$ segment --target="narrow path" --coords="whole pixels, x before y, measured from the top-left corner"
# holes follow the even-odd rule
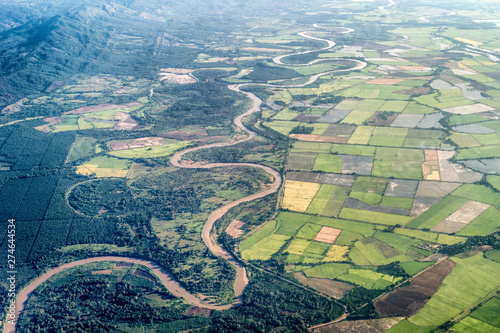
[[[243,84],[229,85],[229,89],[243,94],[252,100],[252,106],[244,113],[236,117],[233,122],[241,131],[246,132],[246,136],[239,139],[221,143],[216,143],[187,149],[177,153],[169,159],[173,166],[181,168],[197,168],[206,169],[238,166],[260,168],[273,177],[274,181],[268,188],[261,192],[245,197],[219,208],[211,213],[202,231],[202,238],[207,247],[214,255],[225,259],[236,268],[237,272],[234,290],[237,297],[232,304],[224,305],[216,305],[208,303],[191,294],[176,281],[170,272],[152,261],[128,257],[117,257],[111,256],[90,258],[65,264],[49,271],[38,278],[23,289],[18,295],[16,301],[16,320],[24,309],[29,297],[36,288],[53,276],[67,269],[94,262],[113,261],[125,262],[143,265],[150,268],[168,290],[175,296],[184,298],[191,305],[216,310],[225,310],[241,303],[241,297],[248,281],[245,267],[239,262],[226,250],[216,244],[210,235],[214,223],[232,208],[242,203],[264,197],[275,192],[281,187],[282,179],[279,172],[267,166],[249,163],[211,163],[203,164],[190,161],[183,161],[182,157],[191,152],[218,147],[225,147],[235,145],[252,139],[257,135],[243,125],[243,119],[249,115],[260,110],[262,102],[257,96],[249,92],[242,91],[240,88],[246,85],[258,85],[274,87],[300,87],[308,85],[314,82],[321,76],[337,72],[344,72],[362,69],[367,65],[364,61],[352,59],[336,58],[320,59],[319,61],[348,60],[356,62],[355,66],[348,69],[328,71],[311,76],[307,82],[302,84],[281,86],[277,85],[247,83]],[[329,49],[336,45],[330,40],[310,36],[307,31],[298,34],[305,38],[328,42],[327,46],[321,49],[280,56],[273,59],[276,64],[285,65],[280,61],[287,56],[309,53]],[[6,316],[3,333],[16,333],[15,326],[6,322],[10,319]],[[309,65],[318,61],[316,60],[300,66]]]

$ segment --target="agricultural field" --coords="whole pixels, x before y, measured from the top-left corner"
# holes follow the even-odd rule
[[[232,286],[241,273],[223,258],[231,256],[247,270],[241,305],[228,311],[192,307],[166,293],[144,268],[103,264],[95,275],[81,268],[43,286],[60,301],[96,284],[91,296],[108,295],[105,303],[116,309],[112,296],[124,291],[136,316],[103,327],[87,326],[106,322],[107,313],[86,307],[78,298],[59,314],[48,311],[53,301],[39,292],[33,295],[19,331],[99,330],[114,331],[260,331],[367,332],[500,332],[499,313],[500,147],[500,3],[488,0],[483,7],[471,0],[443,1],[363,1],[317,0],[284,5],[274,0],[245,3],[198,1],[194,7],[182,2],[162,3],[59,0],[57,7],[42,2],[32,7],[18,1],[1,5],[0,66],[3,70],[0,108],[0,248],[9,251],[8,219],[15,219],[20,290],[40,273],[71,260],[116,253],[155,260],[195,297],[204,297],[209,307],[237,303]],[[191,147],[204,147],[183,156],[180,168],[168,160],[171,155]],[[341,301],[349,317],[336,323],[343,309],[325,294]],[[209,216],[218,216],[211,230],[201,236]],[[0,294],[5,294],[7,269],[1,271]],[[265,167],[280,173],[274,187]],[[273,193],[245,202],[245,198],[266,190]],[[75,326],[57,327],[57,321],[76,322]],[[43,315],[36,311],[37,302],[45,303]]]

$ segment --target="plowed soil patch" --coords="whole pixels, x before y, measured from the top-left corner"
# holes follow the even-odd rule
[[[426,302],[440,287],[443,280],[452,270],[455,265],[452,261],[445,259],[417,276],[411,281],[411,285],[400,288],[385,295],[375,302],[377,310],[383,317],[396,316],[404,316],[408,317],[414,315],[424,306]]]

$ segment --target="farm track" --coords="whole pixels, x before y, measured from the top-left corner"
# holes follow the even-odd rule
[[[252,167],[262,169],[275,179],[273,184],[265,190],[240,199],[217,209],[211,213],[203,229],[202,238],[207,247],[214,255],[225,259],[236,268],[237,273],[234,288],[236,297],[232,304],[224,305],[217,305],[208,303],[185,290],[173,277],[171,273],[152,261],[130,257],[97,257],[71,262],[50,270],[28,285],[18,294],[16,301],[16,321],[24,309],[29,297],[36,288],[53,276],[68,269],[93,262],[114,261],[133,263],[149,267],[167,289],[176,296],[184,298],[189,304],[204,308],[216,310],[225,310],[241,303],[243,292],[248,283],[245,267],[225,249],[215,244],[210,234],[214,224],[219,219],[232,208],[244,202],[249,202],[276,192],[281,187],[282,179],[279,172],[267,166],[249,163],[209,163],[205,164],[188,161],[182,161],[182,157],[189,153],[205,149],[225,147],[232,146],[250,140],[255,137],[256,133],[243,126],[243,119],[249,115],[259,111],[262,101],[255,95],[249,92],[244,92],[239,88],[249,85],[258,85],[270,87],[281,87],[285,88],[302,87],[313,83],[321,76],[334,73],[358,70],[365,68],[367,64],[360,60],[340,58],[330,58],[312,61],[301,66],[307,66],[320,61],[347,60],[357,62],[354,67],[346,69],[329,71],[313,75],[306,83],[295,85],[279,85],[250,83],[229,85],[229,89],[243,94],[252,100],[253,104],[247,111],[234,119],[234,125],[247,134],[244,138],[221,143],[215,143],[186,149],[175,154],[170,160],[173,166],[181,168],[206,169],[229,167]],[[322,49],[302,52],[280,56],[273,59],[276,64],[287,65],[280,61],[285,57],[329,49],[336,45],[333,41],[316,37],[309,36],[307,31],[298,34],[303,37],[327,42],[328,46]],[[15,325],[5,323],[3,333],[16,333]]]

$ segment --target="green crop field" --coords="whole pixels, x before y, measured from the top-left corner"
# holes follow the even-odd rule
[[[361,241],[357,241],[354,245],[361,255],[369,261],[371,265],[382,265],[386,263],[387,261],[386,257],[379,251],[375,245],[371,243],[365,244]]]
[[[272,220],[267,223],[258,230],[242,241],[239,245],[240,252],[248,249],[270,234],[276,229],[277,223],[275,220]]]
[[[68,162],[72,162],[80,159],[92,156],[95,152],[95,147],[98,139],[82,136],[78,136],[75,141],[68,157]]]
[[[331,152],[335,154],[350,155],[373,156],[375,155],[376,147],[368,146],[357,145],[345,144],[333,144],[331,147]]]
[[[120,150],[109,152],[108,154],[116,157],[133,159],[140,158],[151,158],[167,156],[173,155],[173,153],[186,147],[192,143],[189,141],[179,141],[177,142],[169,143],[162,145],[150,147],[137,148]]]
[[[486,257],[497,262],[500,262],[500,250],[491,250],[486,252]]]
[[[363,176],[358,176],[352,187],[352,192],[376,193],[382,195],[384,192],[388,183],[388,180],[384,178],[380,178]]]
[[[414,239],[393,233],[387,232],[381,232],[379,231],[374,234],[375,238],[393,247],[403,253],[406,253],[410,247],[420,242],[419,240]]]
[[[433,265],[433,262],[425,262],[411,261],[407,261],[409,262],[404,262],[400,263],[400,265],[406,272],[408,274],[412,276],[416,275],[416,274],[430,266]]]
[[[467,199],[481,202],[493,205],[500,206],[500,193],[495,192],[491,189],[486,186],[482,185],[470,184],[464,184],[452,193],[453,195],[458,197]]]
[[[261,240],[251,247],[241,252],[241,256],[246,260],[269,260],[273,254],[280,250],[290,238],[290,236],[281,235],[277,234],[272,234],[265,237]]]
[[[332,144],[328,143],[316,142],[312,142],[298,141],[293,143],[293,146],[291,152],[294,153],[326,153],[330,152],[330,151]]]
[[[285,251],[291,254],[302,255],[311,242],[311,241],[303,239],[293,239],[289,246],[288,247]]]
[[[493,175],[489,175],[486,177],[486,181],[494,188],[498,191],[500,191],[500,176]]]
[[[489,234],[493,232],[500,227],[500,211],[493,206],[491,206],[477,218],[471,222],[463,229],[457,235],[466,236],[476,236],[474,235],[484,236]]]
[[[358,200],[368,204],[371,205],[375,205],[380,203],[382,199],[382,197],[380,194],[376,193],[356,192],[352,192],[348,195],[351,197]]]
[[[308,208],[307,207],[306,213],[313,214],[321,214],[328,206],[333,194],[337,191],[337,185],[322,184]]]
[[[349,189],[348,187],[341,186],[337,186],[331,195],[330,198],[320,215],[326,216],[337,217],[343,205],[348,193]]]
[[[284,235],[294,236],[301,227],[305,225],[310,218],[310,216],[302,214],[297,214],[286,212],[281,212],[277,218],[278,228],[276,233]]]
[[[411,209],[413,204],[413,199],[396,197],[384,196],[380,204],[383,205],[387,206],[400,208]]]
[[[349,144],[357,144],[364,145],[368,144],[369,141],[371,137],[374,127],[368,126],[358,126],[354,132],[351,136],[348,141]]]
[[[491,325],[483,321],[477,319],[473,317],[466,317],[452,327],[453,332],[462,333],[481,333],[485,332],[492,333],[500,333],[500,328]]]
[[[422,171],[421,166],[424,161],[424,155],[422,150],[412,149],[379,147],[376,152],[373,170],[373,176],[389,177],[413,179],[422,179]]]
[[[374,225],[367,223],[358,222],[354,221],[350,221],[339,219],[335,219],[317,216],[313,216],[308,222],[313,223],[320,225],[340,229],[344,231],[345,230],[351,231],[362,235],[366,237],[372,236],[375,232]]]
[[[348,282],[353,283],[368,289],[384,289],[389,286],[401,280],[401,278],[395,278],[392,276],[364,269],[349,269],[349,273],[341,276],[337,277],[337,279]]]
[[[461,198],[454,196],[448,196],[416,218],[407,225],[408,228],[417,228],[422,229],[426,228],[431,229],[445,219],[462,206],[469,200]]]
[[[303,271],[308,277],[327,278],[331,279],[335,279],[339,276],[348,273],[349,269],[351,266],[350,264],[334,263],[326,263],[328,264],[323,264],[307,269]]]
[[[482,145],[469,134],[465,133],[459,133],[455,132],[448,138],[461,148],[478,147]]]
[[[409,319],[409,321],[419,326],[429,326],[440,325],[454,317],[492,291],[497,288],[500,283],[500,275],[497,273],[500,268],[500,263],[495,262],[483,257],[482,252],[476,255],[465,259],[451,258],[456,264],[453,270],[444,280],[441,288],[434,294],[421,311]],[[455,296],[460,294],[460,298]]]
[[[379,224],[388,225],[405,225],[413,219],[413,217],[384,213],[348,208],[343,208],[339,216],[340,218],[344,219],[362,221]]]
[[[298,230],[297,234],[295,235],[297,238],[301,238],[310,240],[314,239],[322,227],[316,224],[310,223],[306,223],[302,228]]]
[[[343,160],[338,156],[330,154],[325,154],[321,153],[317,155],[313,169],[315,171],[320,171],[334,173],[340,173],[342,169],[343,164]]]
[[[356,110],[348,114],[342,121],[342,123],[350,124],[361,125],[373,115],[375,111],[356,111]]]
[[[456,158],[458,160],[476,159],[485,158],[500,157],[500,145],[493,145],[489,146],[485,146],[469,148],[459,149]]]
[[[429,333],[433,331],[436,327],[437,326],[427,327],[420,327],[411,323],[407,320],[405,319],[387,331],[385,332],[390,333],[410,333],[408,332],[415,333]]]

